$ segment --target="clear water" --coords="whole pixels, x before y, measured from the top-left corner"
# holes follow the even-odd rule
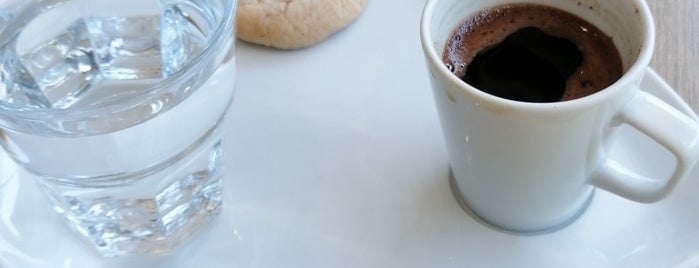
[[[90,91],[101,91],[100,95],[105,94],[101,84],[125,80],[162,79],[177,71],[194,56],[201,52],[206,40],[200,31],[178,7],[174,6],[159,14],[153,15],[138,15],[126,17],[100,16],[79,17],[56,36],[39,44],[33,44],[28,40],[24,43],[20,33],[15,39],[0,49],[0,61],[3,67],[0,71],[3,78],[0,82],[0,101],[36,107],[65,109],[80,103],[83,96],[90,95]],[[29,23],[28,27],[41,27]],[[119,88],[112,86],[112,90]]]
[[[0,131],[0,143],[14,159],[32,173],[54,204],[56,210],[67,218],[72,226],[91,241],[104,256],[112,256],[137,253],[156,254],[167,252],[188,239],[220,212],[222,175],[221,158],[221,138],[225,113],[231,101],[235,79],[234,57],[230,53],[203,86],[181,101],[158,98],[141,112],[132,112],[116,118],[90,120],[90,132],[81,133],[79,125],[72,136],[43,135],[41,128],[32,133]],[[50,18],[75,6],[59,5],[41,15],[21,29],[10,29],[19,33],[0,49],[0,101],[28,107],[47,109],[79,109],[98,105],[117,96],[135,94],[176,73],[184,65],[201,52],[207,40],[205,28],[213,23],[205,11],[195,14],[183,12],[179,5],[161,7],[162,12],[121,16],[96,16],[78,17],[52,34],[35,39],[33,31],[45,28],[55,28]],[[145,122],[141,118],[167,107],[167,111]]]

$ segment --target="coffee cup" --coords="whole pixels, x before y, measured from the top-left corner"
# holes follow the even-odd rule
[[[435,102],[447,147],[452,175],[452,189],[458,200],[475,215],[485,222],[498,228],[519,233],[544,232],[558,229],[570,223],[583,213],[592,199],[595,189],[600,189],[637,202],[648,203],[660,201],[673,191],[675,187],[692,169],[699,158],[699,125],[688,116],[644,90],[640,83],[648,69],[654,47],[655,34],[653,21],[647,4],[642,0],[615,1],[595,0],[428,0],[422,14],[420,34]],[[547,6],[565,11],[593,24],[612,38],[621,58],[623,73],[617,81],[593,94],[572,100],[538,103],[512,100],[489,94],[461,80],[443,61],[444,48],[453,31],[465,19],[493,7],[523,2]],[[626,125],[648,136],[648,141],[659,144],[674,156],[676,165],[666,176],[649,177],[618,161],[610,153],[620,126]],[[654,165],[649,158],[646,165]]]

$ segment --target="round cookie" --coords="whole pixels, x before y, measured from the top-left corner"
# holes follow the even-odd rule
[[[368,0],[238,0],[237,37],[242,40],[249,42],[282,49],[296,49],[306,47],[321,41],[351,23],[363,9]]]

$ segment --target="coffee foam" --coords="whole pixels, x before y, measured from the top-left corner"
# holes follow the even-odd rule
[[[584,97],[595,93],[607,87],[617,81],[623,73],[623,69],[620,57],[612,39],[592,24],[576,16],[561,10],[545,6],[532,4],[511,4],[484,10],[462,22],[453,32],[444,49],[443,61],[452,72],[459,77],[464,77],[469,64],[479,52],[483,51],[501,42],[510,35],[520,29],[528,27],[536,27],[550,35],[567,39],[576,44],[583,54],[583,60],[578,70],[571,75],[566,83],[566,89],[561,100],[565,101]]]

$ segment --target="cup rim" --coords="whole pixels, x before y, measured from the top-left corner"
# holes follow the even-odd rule
[[[427,0],[422,13],[420,24],[420,34],[421,44],[429,65],[435,68],[430,69],[439,74],[435,74],[444,78],[450,83],[458,86],[461,91],[490,104],[541,112],[548,112],[553,109],[560,110],[568,109],[573,110],[593,106],[621,93],[623,89],[639,81],[647,69],[651,59],[654,48],[655,28],[651,12],[646,2],[642,0],[632,0],[638,8],[638,13],[642,19],[644,31],[641,48],[632,64],[624,72],[621,78],[611,85],[593,94],[584,97],[571,100],[545,103],[540,103],[511,100],[486,93],[464,82],[447,69],[442,60],[441,49],[436,49],[433,35],[431,31],[435,8],[440,2],[448,0]],[[513,0],[512,3],[523,2],[522,0]]]
[[[228,36],[227,32],[234,32],[236,19],[237,1],[223,1],[224,9],[221,20],[212,31],[210,40],[208,40],[202,51],[189,62],[181,68],[171,75],[142,91],[135,94],[117,98],[98,105],[92,105],[78,109],[61,109],[30,107],[13,104],[0,101],[0,125],[4,128],[8,124],[7,121],[25,120],[36,121],[40,122],[50,120],[79,120],[82,118],[90,118],[102,114],[113,114],[122,112],[137,107],[141,104],[158,98],[167,93],[182,83],[188,73],[196,73],[201,66],[207,64],[203,62],[217,55],[223,47]],[[149,117],[150,119],[156,115],[154,114]],[[188,94],[193,93],[190,90]]]

